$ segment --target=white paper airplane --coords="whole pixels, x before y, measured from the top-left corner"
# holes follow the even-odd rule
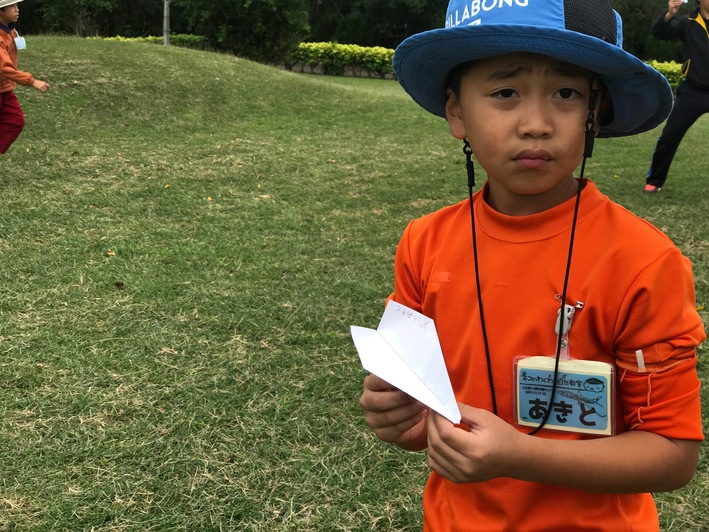
[[[445,365],[442,352],[433,320],[405,306],[389,300],[377,330],[351,325],[351,334],[362,364],[365,369],[439,413],[455,424],[460,422],[461,416]]]

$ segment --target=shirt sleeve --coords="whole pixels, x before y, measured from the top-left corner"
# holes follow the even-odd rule
[[[394,266],[395,270],[395,288],[394,292],[390,298],[419,312],[422,310],[422,293],[420,277],[415,272],[411,254],[411,241],[413,237],[413,228],[416,221],[414,220],[409,223],[404,232],[397,247]]]
[[[11,57],[7,47],[4,43],[0,45],[0,78],[8,79],[17,83],[24,85],[32,85],[35,80],[30,73],[21,71],[17,69]]]
[[[669,438],[703,440],[700,400],[700,382],[696,373],[697,347],[706,337],[704,327],[697,311],[694,283],[689,260],[674,247],[656,260],[639,275],[628,292],[618,322],[620,328],[616,352],[619,380],[619,393],[625,422],[630,429],[651,431]]]
[[[683,35],[683,28],[688,17],[684,16],[680,17],[676,16],[669,20],[671,21],[665,21],[664,18],[666,11],[664,11],[655,18],[651,27],[651,33],[653,37],[659,40],[674,40],[681,39]]]

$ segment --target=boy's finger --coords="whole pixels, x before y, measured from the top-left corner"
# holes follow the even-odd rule
[[[369,374],[365,379],[365,386],[369,389],[375,391],[394,391],[399,390],[379,377],[373,374]]]
[[[463,403],[457,403],[461,414],[461,424],[467,425],[468,427],[476,425],[479,418],[480,409],[467,405]]]

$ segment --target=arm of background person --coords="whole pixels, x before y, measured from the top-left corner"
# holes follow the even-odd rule
[[[668,8],[664,16],[664,21],[668,22],[675,17],[681,6],[684,2],[681,0],[668,0]]]
[[[651,33],[654,38],[661,40],[673,40],[681,37],[681,19],[676,16],[680,8],[683,4],[682,0],[669,0],[667,10],[659,15],[655,18],[651,27]]]

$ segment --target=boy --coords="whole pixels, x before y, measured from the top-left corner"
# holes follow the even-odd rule
[[[45,81],[36,80],[30,73],[18,71],[18,40],[20,44],[20,49],[24,48],[24,41],[14,28],[19,16],[19,8],[17,4],[20,0],[0,0],[0,154],[4,154],[20,134],[24,126],[24,115],[18,100],[13,91],[18,83],[31,86],[43,92],[48,89],[48,85]]]
[[[696,306],[690,263],[664,234],[603,196],[592,182],[571,174],[591,153],[593,136],[622,136],[649,130],[663,121],[671,109],[672,92],[664,76],[621,49],[621,21],[607,0],[452,0],[447,8],[446,27],[414,35],[397,47],[394,62],[397,78],[413,99],[428,111],[446,118],[453,136],[465,141],[471,198],[409,223],[396,252],[394,300],[434,319],[463,422],[459,427],[374,375],[366,376],[360,402],[368,425],[380,439],[410,450],[427,450],[431,473],[424,492],[424,529],[429,530],[531,531],[570,530],[658,531],[659,521],[651,492],[678,489],[694,476],[702,430],[695,349],[706,337]],[[561,386],[566,356],[594,367],[615,388],[606,415],[613,433],[603,438],[584,429],[569,431],[560,427],[570,409],[581,410],[581,421],[596,411],[600,378],[589,379],[591,395],[572,394]],[[552,361],[554,388],[549,402],[540,401],[536,428],[519,422],[519,413],[530,407],[517,399],[520,385],[513,377],[515,366],[540,358]],[[487,183],[473,197],[472,154],[488,174]],[[562,308],[570,320],[559,319]]]

